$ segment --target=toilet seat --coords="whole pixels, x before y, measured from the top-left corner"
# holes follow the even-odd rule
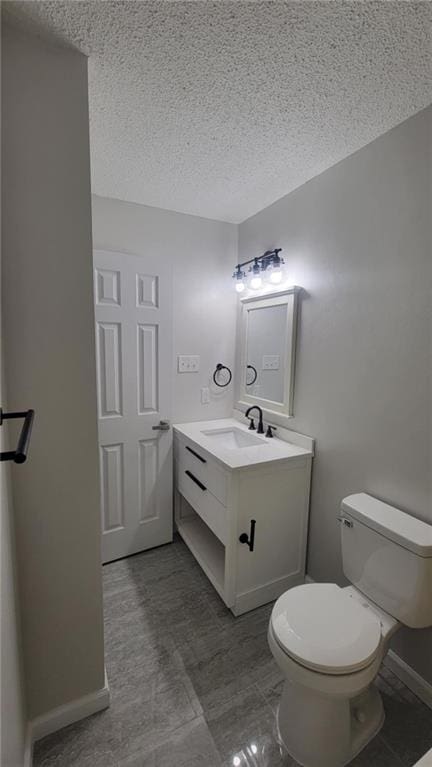
[[[295,587],[284,593],[275,603],[271,617],[271,624],[276,641],[284,652],[300,664],[312,670],[331,675],[348,674],[365,668],[370,665],[377,655],[381,645],[381,626],[379,618],[335,584],[320,584],[316,583]]]

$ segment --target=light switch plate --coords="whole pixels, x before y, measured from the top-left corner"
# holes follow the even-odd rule
[[[197,355],[178,355],[177,359],[178,361],[178,373],[187,373],[198,372],[199,370],[200,357]]]
[[[210,402],[210,392],[208,387],[204,387],[202,388],[201,389],[201,404],[209,404]]]
[[[280,359],[279,355],[263,355],[262,362],[262,370],[279,370]]]

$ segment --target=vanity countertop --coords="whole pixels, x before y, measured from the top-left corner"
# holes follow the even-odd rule
[[[274,437],[270,439],[253,431],[249,430],[247,426],[233,418],[177,424],[173,427],[175,432],[189,439],[228,469],[233,470],[246,468],[251,466],[291,460],[303,456],[312,456],[314,451],[288,441]],[[227,447],[217,438],[222,432],[244,432],[245,438],[251,438],[257,443],[249,446],[235,447]],[[205,433],[206,432],[213,432],[213,436]]]

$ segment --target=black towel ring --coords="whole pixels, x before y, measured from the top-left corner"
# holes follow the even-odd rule
[[[249,386],[253,385],[256,382],[257,378],[257,372],[256,368],[252,365],[248,364],[246,369],[250,369],[254,372],[254,376],[253,380],[248,382],[246,379],[246,385]]]
[[[218,363],[214,372],[213,376],[213,380],[216,385],[221,388],[225,387],[229,385],[232,379],[232,373],[230,369],[226,366],[221,363]],[[227,370],[229,375],[228,381],[225,383],[219,383],[217,380],[217,374],[223,370]]]

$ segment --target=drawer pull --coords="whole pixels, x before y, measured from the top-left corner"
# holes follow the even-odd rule
[[[206,463],[207,461],[191,448],[188,446],[186,446],[186,450],[187,450],[199,460],[203,463]]]
[[[198,485],[202,491],[206,491],[207,490],[206,486],[202,483],[188,470],[186,470],[185,473],[188,477]]]
[[[250,536],[246,533],[242,533],[239,537],[240,543],[248,545],[250,552],[254,552],[255,529],[256,524],[256,520],[252,519],[250,522]]]

